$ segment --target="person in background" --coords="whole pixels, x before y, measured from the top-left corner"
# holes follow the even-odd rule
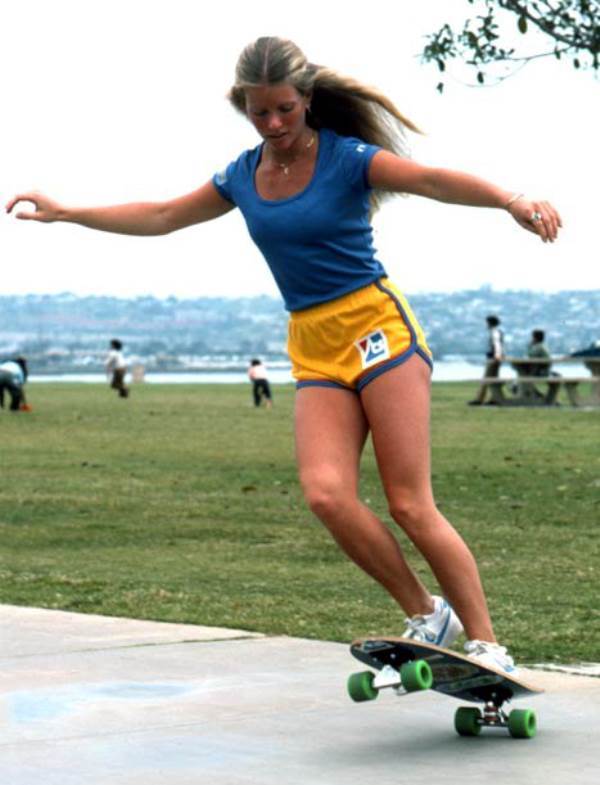
[[[570,357],[595,358],[600,357],[600,340],[596,340],[591,343],[588,347],[570,353]]]
[[[494,378],[498,377],[501,364],[504,357],[504,339],[503,332],[500,327],[500,319],[495,315],[488,315],[486,319],[488,331],[488,345],[486,353],[487,360],[484,372],[484,378]],[[481,405],[485,403],[489,385],[484,382],[481,385],[477,395],[474,399],[469,402],[469,405]],[[492,399],[487,403],[492,404]]]
[[[28,377],[28,369],[26,359],[22,357],[2,361],[0,364],[0,407],[4,408],[5,391],[9,393],[11,399],[10,408],[11,411],[30,411],[31,407],[26,402],[24,387]]]
[[[556,378],[561,375],[551,370],[552,365],[550,352],[545,343],[545,331],[538,329],[532,331],[531,336],[531,341],[528,346],[527,353],[527,357],[538,360],[527,367],[527,373],[533,377],[552,377]],[[548,384],[548,388],[545,394],[539,391],[535,385],[531,385],[535,396],[547,404],[554,404],[558,395],[559,387],[556,383]],[[541,362],[546,359],[548,362]]]
[[[264,396],[266,408],[272,408],[272,395],[265,365],[258,359],[252,359],[248,370],[248,374],[253,386],[253,398],[255,407],[259,407]]]
[[[549,360],[545,362],[532,363],[528,371],[531,376],[546,376],[550,375],[551,363],[551,355],[545,343],[545,331],[537,329],[532,331],[531,336],[531,341],[528,346],[527,357],[539,360]]]
[[[129,394],[129,389],[125,384],[125,376],[127,369],[126,363],[122,351],[123,345],[121,341],[113,338],[110,342],[110,349],[105,364],[106,373],[110,380],[110,387],[118,391],[119,397],[126,398]]]

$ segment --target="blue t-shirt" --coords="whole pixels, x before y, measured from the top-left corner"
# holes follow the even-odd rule
[[[262,155],[262,145],[244,152],[221,173],[215,175],[212,181],[219,193],[241,210],[252,238],[267,261],[289,311],[296,311],[337,298],[371,283],[386,274],[382,264],[376,259],[369,214],[369,195],[368,170],[371,159],[380,148],[350,137],[342,137],[327,128],[319,132],[319,149],[313,177],[305,189],[289,198],[270,200],[262,199],[255,189],[255,174]]]

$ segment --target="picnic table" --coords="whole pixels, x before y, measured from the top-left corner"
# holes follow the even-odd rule
[[[503,406],[550,406],[557,405],[560,391],[564,390],[571,405],[575,407],[582,406],[600,406],[600,357],[562,356],[547,358],[509,357],[503,358],[503,363],[508,364],[516,371],[516,377],[488,377],[477,381],[489,386],[491,403]],[[553,365],[571,363],[583,364],[589,372],[589,376],[561,375],[552,370]],[[582,396],[581,387],[586,389],[587,394]]]

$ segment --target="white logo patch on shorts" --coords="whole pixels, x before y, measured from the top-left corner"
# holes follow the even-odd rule
[[[363,368],[367,368],[382,361],[390,357],[389,347],[386,336],[381,328],[354,342],[360,354]]]

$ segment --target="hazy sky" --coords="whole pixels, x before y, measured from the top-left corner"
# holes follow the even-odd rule
[[[179,0],[31,0],[0,4],[0,51],[2,111],[0,130],[0,198],[3,204],[16,192],[36,188],[66,203],[91,205],[169,198],[195,189],[258,139],[250,125],[225,100],[240,49],[259,35],[278,35],[293,38],[312,59],[382,88],[428,135],[412,139],[413,157],[422,162],[475,172],[510,189],[555,202],[566,224],[558,242],[548,246],[520,228],[502,211],[448,206],[416,197],[392,200],[376,218],[376,246],[387,271],[405,292],[446,291],[490,284],[495,288],[588,289],[599,288],[597,240],[600,119],[600,82],[590,73],[578,73],[568,64],[544,58],[494,88],[477,89],[451,77],[443,97],[435,91],[438,73],[418,60],[424,36],[446,21],[463,18],[473,8],[463,0],[304,0],[300,3]],[[1,294],[54,293],[178,296],[277,294],[267,266],[247,235],[242,218],[236,211],[216,221],[160,238],[133,238],[96,232],[67,224],[41,225],[0,215]]]

